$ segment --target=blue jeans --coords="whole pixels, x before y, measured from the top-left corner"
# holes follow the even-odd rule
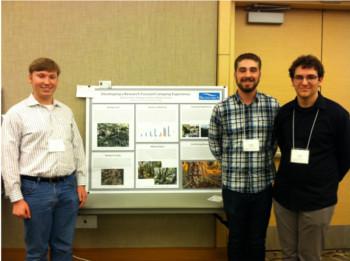
[[[47,261],[48,246],[50,250],[51,261],[72,261],[72,246],[74,234],[76,219],[79,207],[79,202],[77,192],[77,185],[75,175],[70,175],[62,181],[56,182],[35,181],[23,179],[21,181],[21,189],[25,200],[28,204],[31,212],[31,219],[24,219],[26,251],[26,261]]]
[[[229,235],[227,252],[229,261],[265,261],[265,244],[266,232],[270,216],[272,201],[272,189],[270,185],[268,188],[261,192],[255,194],[235,192],[224,188],[222,193],[223,197],[224,207],[228,221]]]

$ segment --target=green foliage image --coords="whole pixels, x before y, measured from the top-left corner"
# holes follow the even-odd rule
[[[102,169],[101,172],[101,185],[123,185],[124,183],[124,169]]]
[[[199,137],[199,125],[183,124],[182,127],[182,137]]]
[[[154,169],[155,175],[155,180],[154,178],[155,184],[176,184],[176,174],[177,168],[156,168]]]
[[[125,123],[98,123],[97,126],[97,143],[98,147],[125,147],[129,146],[129,124]]]
[[[160,168],[161,166],[161,161],[139,161],[138,164],[138,178],[141,179],[153,179],[155,175],[155,168]]]

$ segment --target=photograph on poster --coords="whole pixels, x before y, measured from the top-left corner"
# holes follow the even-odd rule
[[[136,155],[137,169],[136,188],[178,188],[179,184],[178,173],[178,155],[179,149],[177,144],[136,144]]]
[[[110,151],[129,150],[134,149],[134,106],[127,104],[117,105],[111,104],[92,104],[92,128],[91,132],[92,142],[92,151]]]
[[[156,167],[157,169],[161,168],[161,161],[139,161],[138,164],[138,178],[141,179],[153,179],[155,176],[155,171]]]
[[[200,137],[205,138],[209,137],[208,136],[209,126],[209,124],[202,124],[200,127]]]
[[[182,161],[183,184],[183,188],[186,189],[210,188],[214,188],[216,189],[221,188],[221,167],[220,162],[216,160],[212,161],[204,160],[197,161]]]
[[[97,126],[97,146],[100,147],[125,147],[129,146],[129,124],[125,123],[98,123]]]
[[[155,105],[151,105],[138,104],[136,107],[136,142],[178,142],[178,105],[171,105],[165,104]]]
[[[123,185],[124,183],[124,169],[101,169],[101,185]]]
[[[207,139],[208,135],[209,121],[211,115],[212,109],[214,105],[212,104],[183,104],[180,107],[181,140],[190,139]]]
[[[159,185],[168,184],[176,184],[176,178],[177,168],[156,168],[154,169],[155,175],[154,180],[156,185],[157,184],[161,184]]]
[[[112,152],[108,153],[104,152],[94,152],[91,156],[91,189],[119,189],[134,188],[134,153],[130,152],[124,152],[116,153]]]
[[[183,138],[190,137],[197,137],[197,139],[200,135],[199,134],[199,125],[185,124],[183,124],[182,127],[182,136]]]

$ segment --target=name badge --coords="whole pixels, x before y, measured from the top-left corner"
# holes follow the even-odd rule
[[[61,152],[65,151],[65,147],[64,143],[62,139],[49,139],[48,142],[48,151],[51,152]]]
[[[260,150],[259,141],[258,139],[243,139],[243,151],[249,152],[258,151]]]
[[[292,149],[291,152],[291,161],[292,163],[307,164],[309,163],[309,153],[310,151],[306,149]]]

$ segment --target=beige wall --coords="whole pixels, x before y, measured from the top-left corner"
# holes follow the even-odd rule
[[[288,74],[288,69],[293,60],[300,55],[305,54],[312,54],[318,56],[324,64],[326,72],[322,86],[322,93],[326,96],[338,102],[349,111],[350,109],[350,74],[347,72],[350,67],[350,26],[350,11],[330,11],[293,9],[285,13],[285,22],[281,25],[272,25],[250,24],[246,23],[246,17],[247,13],[242,7],[236,8],[235,41],[235,52],[237,55],[244,52],[254,52],[260,55],[262,59],[262,78],[259,87],[260,90],[274,96],[283,104],[295,97],[295,93],[290,81]],[[335,214],[332,220],[333,225],[350,225],[350,193],[349,189],[350,183],[350,175],[347,175],[345,179],[340,185],[339,194],[339,202],[336,208]],[[274,216],[272,214],[271,225],[275,224]]]
[[[321,25],[321,14],[319,11],[307,10],[294,10],[285,13],[285,22],[281,25],[247,24],[247,12],[241,8],[237,8],[236,17],[235,53],[238,55],[243,52],[255,52],[262,58],[262,77],[259,87],[260,91],[265,92],[277,98],[282,105],[294,97],[294,90],[288,77],[288,69],[292,61],[298,56],[305,53],[312,53],[320,58],[321,52]]]
[[[2,46],[3,108],[4,112],[12,105],[28,95],[29,90],[26,78],[28,64],[39,56],[51,56],[61,65],[62,72],[57,97],[73,108],[81,133],[85,133],[84,128],[85,111],[84,100],[75,98],[76,84],[97,84],[99,80],[112,80],[113,85],[216,85],[217,7],[216,2],[163,2],[91,1],[81,2],[77,1],[23,2],[2,2]]]
[[[99,80],[112,80],[113,85],[216,85],[217,25],[217,2],[178,1],[130,2],[125,1],[65,2],[2,2],[2,111],[4,112],[12,105],[29,95],[30,88],[27,82],[27,66],[35,58],[41,56],[50,56],[61,65],[62,73],[56,97],[64,102],[73,109],[79,128],[83,136],[85,132],[85,100],[75,98],[76,84],[97,84]],[[126,247],[177,246],[211,247],[215,245],[215,221],[212,215],[180,215],[137,214],[133,215],[98,215],[98,230],[77,230],[75,247]],[[3,205],[2,222],[2,247],[23,247],[23,234],[21,222],[11,216],[11,209],[7,201],[2,200]]]

